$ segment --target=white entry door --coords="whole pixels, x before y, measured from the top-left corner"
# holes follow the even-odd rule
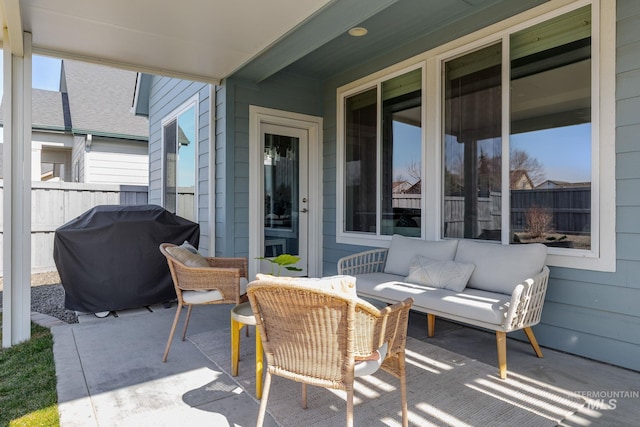
[[[284,269],[280,270],[280,275],[307,275],[308,253],[308,224],[309,202],[308,152],[309,144],[308,130],[269,123],[260,123],[260,138],[263,150],[261,206],[263,207],[261,238],[262,242],[261,257],[272,258],[282,254],[296,255],[302,259],[294,266],[301,269],[298,273]],[[272,262],[261,261],[260,272],[265,273],[271,272]]]
[[[280,275],[288,275],[318,277],[322,275],[322,118],[318,117],[255,106],[250,106],[249,197],[249,276],[254,279],[256,273],[272,273],[272,264],[259,258],[273,258],[284,253],[297,256],[302,259],[294,266],[301,269],[298,273],[282,269]]]

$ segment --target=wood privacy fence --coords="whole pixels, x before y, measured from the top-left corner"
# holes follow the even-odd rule
[[[93,184],[58,182],[32,182],[31,254],[32,272],[56,271],[55,264],[53,260],[53,244],[56,229],[95,206],[102,205],[143,205],[148,203],[148,186],[140,186],[104,184]],[[0,260],[2,255],[3,225],[3,211],[0,209]],[[3,200],[3,180],[0,180],[0,201]],[[2,273],[2,266],[0,262],[0,276]]]
[[[591,230],[591,187],[574,187],[570,188],[540,189],[511,191],[511,222],[514,231],[525,231],[527,227],[526,217],[528,210],[534,207],[545,209],[552,215],[552,228],[555,232],[575,235],[584,234],[589,234]]]
[[[552,217],[551,226],[554,232],[576,235],[590,233],[591,213],[591,187],[586,187],[519,190],[511,190],[511,218],[512,232],[523,232],[527,230],[527,212],[534,207],[546,209]],[[485,230],[499,230],[501,226],[501,194],[497,192],[491,192],[489,197],[477,197],[477,229],[479,233]],[[465,219],[464,214],[465,201],[464,197],[452,196],[445,196],[443,215],[447,237],[463,238],[464,234]],[[420,210],[421,194],[393,194],[393,208]]]

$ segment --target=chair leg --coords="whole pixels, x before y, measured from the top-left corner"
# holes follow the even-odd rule
[[[501,379],[506,379],[507,375],[506,347],[506,333],[501,331],[496,331],[497,352],[498,356],[499,375]]]
[[[408,417],[407,396],[406,381],[405,358],[405,353],[398,353],[398,362],[400,382],[401,395],[402,417],[402,423],[403,427],[408,427]]]
[[[302,388],[301,403],[303,409],[307,409],[307,384],[305,383],[301,383]]]
[[[532,347],[533,347],[534,351],[539,358],[543,358],[543,355],[532,330],[531,327],[525,327],[523,329],[526,335],[529,340]]]
[[[258,328],[256,328],[255,336],[256,344],[255,342],[256,352],[256,395],[257,399],[261,399],[262,395],[263,379],[263,350],[262,343]],[[247,325],[247,330],[249,329]]]
[[[353,383],[351,388],[347,390],[347,395],[346,426],[349,427],[353,427],[353,404],[354,396]]]
[[[258,417],[256,424],[257,427],[261,427],[263,426],[266,409],[268,397],[270,389],[271,381],[271,374],[267,369],[264,386],[262,399],[261,399]]]
[[[168,340],[166,346],[162,361],[166,362],[168,355],[172,342],[172,341],[175,331],[179,318],[182,307],[183,306],[179,303],[176,310],[176,314],[175,314],[173,323]]]
[[[190,318],[193,305],[189,305],[188,308],[187,314],[183,331],[182,337],[182,341],[185,341],[186,334]]]
[[[435,315],[431,314],[427,314],[428,332],[428,337],[433,337],[435,332],[435,322],[436,318]]]

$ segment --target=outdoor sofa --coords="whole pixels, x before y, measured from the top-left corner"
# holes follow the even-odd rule
[[[394,304],[408,297],[415,299],[412,309],[427,314],[429,338],[434,335],[436,316],[491,330],[496,332],[498,362],[500,378],[506,378],[506,333],[522,329],[525,333],[538,357],[543,357],[531,327],[539,323],[547,286],[549,270],[546,264],[547,246],[539,244],[502,245],[498,243],[484,243],[467,240],[454,240],[430,241],[394,235],[389,248],[370,250],[341,258],[338,262],[338,274],[355,276],[358,296]]]

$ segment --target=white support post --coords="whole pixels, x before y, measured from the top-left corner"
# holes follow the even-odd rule
[[[32,68],[31,33],[23,33],[21,56],[17,54],[9,47],[5,46],[4,55],[4,113],[3,176],[4,180],[3,199],[3,332],[2,347],[8,347],[30,339],[30,319],[31,291],[30,287],[31,259],[31,78]],[[4,40],[8,40],[8,30],[4,28]]]

